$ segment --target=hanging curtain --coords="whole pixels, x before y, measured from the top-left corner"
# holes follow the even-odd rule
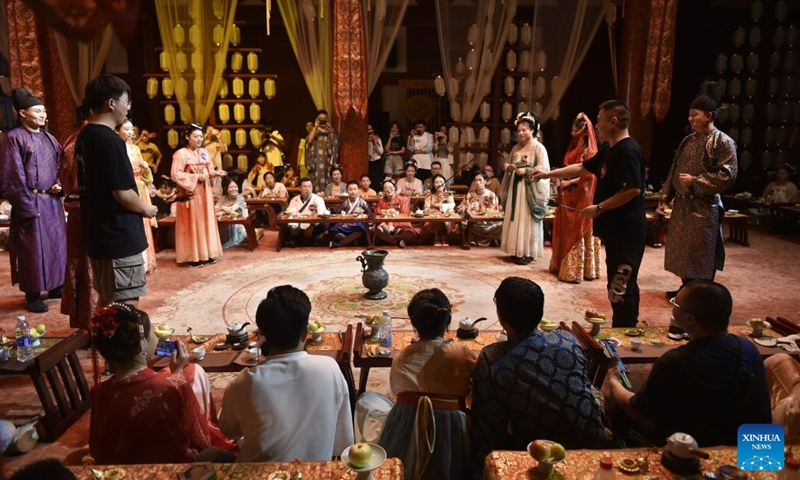
[[[110,23],[96,40],[89,42],[85,42],[66,37],[57,31],[54,35],[58,52],[64,71],[66,80],[75,102],[80,105],[83,99],[85,87],[89,82],[101,73],[107,55],[113,32]]]
[[[517,0],[478,0],[477,10],[474,4],[436,0],[435,4],[442,64],[447,94],[451,107],[451,115],[456,122],[468,123],[473,120],[484,97],[488,94],[496,67],[503,55],[503,51],[517,7]],[[458,83],[457,92],[453,89],[454,83]],[[470,25],[469,18],[473,18],[474,22]]]
[[[677,0],[653,0],[651,6],[651,14],[641,102],[641,112],[643,116],[647,116],[652,106],[658,121],[662,121],[669,109],[674,48],[677,14]]]
[[[110,23],[123,45],[127,45],[133,38],[136,32],[141,8],[139,0],[94,0],[90,1],[38,0],[23,0],[39,19],[46,23],[65,36],[87,42],[95,41]]]
[[[194,122],[204,124],[207,120],[213,107],[227,61],[228,46],[230,41],[237,0],[156,0],[155,5],[162,44],[170,59],[168,73],[175,87],[175,95],[181,110],[181,119],[186,123]],[[214,29],[217,25],[224,29],[220,44],[214,44]]]
[[[406,13],[410,0],[396,0],[389,5],[389,0],[362,0],[364,24],[366,35],[367,65],[367,95],[371,94],[386,63],[388,57],[395,43],[397,35]]]
[[[332,75],[332,18],[330,4],[330,0],[276,0],[293,49],[310,94],[317,109],[326,109],[329,113],[333,112]]]
[[[560,2],[556,4],[536,0],[534,6],[533,26],[531,48],[532,67],[529,77],[530,85],[536,85],[537,79],[544,78],[544,88],[537,91],[536,87],[531,89],[531,100],[532,110],[538,110],[542,123],[552,118],[557,118],[560,102],[579,69],[597,31],[605,17],[610,0],[577,0],[573,2]]]

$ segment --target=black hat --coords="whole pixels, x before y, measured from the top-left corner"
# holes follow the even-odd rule
[[[690,109],[700,110],[712,113],[716,112],[718,109],[719,96],[720,90],[716,82],[708,82],[706,89],[706,93],[700,95],[694,100],[690,106]]]
[[[40,98],[34,96],[30,91],[23,87],[12,89],[12,94],[11,94],[13,106],[18,112],[35,106],[44,105]]]

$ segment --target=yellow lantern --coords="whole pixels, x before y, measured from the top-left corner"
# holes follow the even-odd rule
[[[241,31],[237,25],[233,24],[231,28],[231,35],[230,42],[232,45],[237,46],[241,41]]]
[[[167,78],[162,79],[162,91],[165,97],[169,99],[174,95],[174,85],[172,81],[169,77],[165,77]]]
[[[191,56],[191,61],[192,69],[196,72],[201,72],[203,69],[203,59],[202,55],[198,52],[194,52]]]
[[[248,169],[248,159],[247,155],[243,154],[239,154],[237,158],[237,166],[239,169],[247,171]]]
[[[229,129],[225,128],[220,130],[220,139],[222,143],[229,147],[231,144],[232,139],[231,138],[231,133]]]
[[[221,19],[224,13],[223,10],[223,4],[222,0],[213,0],[212,3],[212,8],[213,14],[216,19]]]
[[[261,146],[262,142],[261,134],[259,130],[255,128],[252,128],[249,133],[251,142],[251,143],[254,147],[258,148]]]
[[[171,148],[176,149],[179,143],[179,136],[178,132],[174,129],[170,129],[168,132],[167,136],[168,144]]]
[[[215,46],[220,46],[220,45],[224,39],[224,30],[222,26],[218,24],[213,28],[212,32],[212,36],[213,42]]]
[[[223,72],[226,68],[226,66],[225,57],[223,56],[221,51],[218,52],[214,54],[215,60],[215,67],[217,71]]]
[[[261,111],[260,106],[256,103],[252,103],[249,108],[250,117],[252,122],[255,124],[259,123],[261,118]]]
[[[179,98],[185,98],[188,92],[188,83],[186,78],[180,77],[175,85],[175,89],[176,93]]]
[[[149,78],[147,81],[146,91],[149,98],[154,99],[158,94],[158,80],[155,78]]]
[[[184,108],[180,107],[179,109],[181,121],[185,124],[186,124],[190,123],[191,119],[191,111],[184,110]]]
[[[166,105],[164,109],[164,114],[166,123],[170,125],[174,124],[175,120],[175,109],[173,105]]]
[[[249,81],[248,90],[250,97],[255,99],[259,96],[260,90],[260,81],[256,78],[251,78]]]
[[[236,130],[235,135],[235,141],[236,145],[240,148],[244,148],[246,146],[247,140],[247,133],[244,128],[240,128]]]
[[[223,99],[226,98],[229,92],[228,84],[227,80],[221,78],[218,92],[218,96]]]
[[[163,71],[167,72],[169,71],[170,61],[170,56],[166,51],[162,51],[159,56],[159,61],[160,67]]]
[[[183,45],[185,41],[185,32],[183,28],[179,23],[173,29],[173,39],[175,43],[179,46]]]
[[[250,52],[247,56],[247,64],[248,70],[252,73],[256,73],[258,69],[258,57],[256,53],[254,52]]]
[[[197,18],[199,12],[201,8],[200,4],[200,0],[190,0],[189,8],[188,9],[188,13],[190,18],[193,19]]]
[[[243,123],[245,118],[245,110],[244,105],[240,103],[235,103],[234,106],[233,110],[234,114],[234,118],[237,123]]]
[[[194,82],[193,80],[193,85],[194,95],[196,98],[200,98],[203,96],[205,88],[204,81],[202,78],[195,78]]]
[[[242,67],[243,59],[242,54],[238,52],[236,52],[232,54],[231,59],[231,70],[234,72],[238,72],[240,71]]]
[[[227,124],[230,119],[230,114],[229,107],[226,103],[221,103],[218,108],[218,112],[220,121],[224,124]]]
[[[233,93],[236,98],[240,98],[243,96],[244,90],[244,86],[243,81],[241,78],[237,77],[235,78],[234,78],[232,83],[233,89]]]
[[[187,57],[185,53],[181,51],[176,54],[176,67],[180,73],[184,72],[187,68],[188,63],[187,61]]]
[[[196,47],[199,43],[199,27],[195,24],[189,28],[189,41],[191,45]]]
[[[276,82],[272,79],[267,79],[264,83],[264,92],[267,98],[270,99],[274,98],[276,95]]]

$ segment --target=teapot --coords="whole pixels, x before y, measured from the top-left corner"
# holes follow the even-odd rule
[[[679,432],[673,434],[667,438],[666,450],[676,457],[683,459],[691,459],[695,457],[694,451],[698,448],[698,444],[692,436],[688,434]]]
[[[234,336],[238,336],[246,333],[245,327],[251,324],[247,322],[243,324],[237,323],[227,327],[229,335]]]
[[[459,322],[459,327],[456,333],[458,338],[467,339],[475,338],[479,335],[479,330],[477,329],[476,324],[487,319],[486,317],[481,317],[475,320],[471,320],[468,316]]]

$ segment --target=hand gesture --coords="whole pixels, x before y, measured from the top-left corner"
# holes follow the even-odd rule
[[[531,174],[530,178],[532,182],[550,178],[549,173],[549,172],[542,171],[538,170],[534,170]]]
[[[682,174],[679,174],[679,182],[682,187],[686,188],[690,188],[695,178],[695,177],[689,174],[684,173],[680,173]]]
[[[587,207],[581,211],[581,215],[585,217],[586,218],[593,219],[599,216],[598,208],[597,205],[592,205]]]
[[[157,207],[153,205],[149,205],[144,208],[143,216],[146,218],[151,218],[155,217],[158,213],[158,207]]]
[[[58,183],[56,183],[51,187],[50,192],[52,195],[56,195],[60,193],[62,190],[62,186]]]
[[[184,367],[188,364],[189,360],[189,355],[185,345],[181,340],[177,340],[177,346],[176,350],[172,352],[169,368],[172,373],[181,373]]]

